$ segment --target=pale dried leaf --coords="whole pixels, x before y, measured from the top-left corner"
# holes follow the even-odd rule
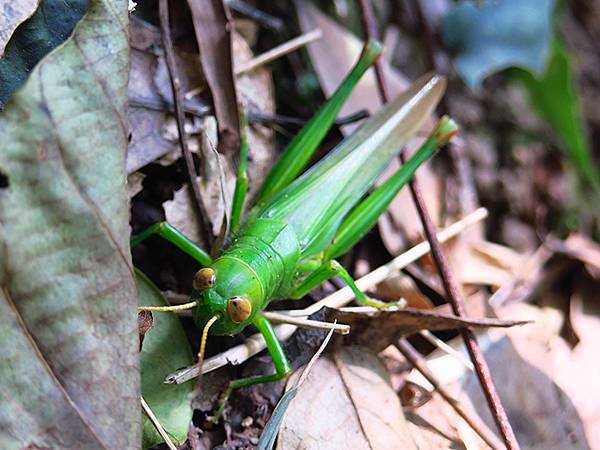
[[[127,182],[128,196],[130,200],[136,195],[143,189],[143,181],[145,177],[145,174],[138,172],[134,172],[127,176]]]
[[[173,199],[162,204],[165,212],[165,217],[168,222],[184,234],[195,242],[199,243],[203,242],[201,236],[197,215],[192,206],[192,201],[190,198],[190,193],[187,185],[175,192]]]
[[[0,124],[3,146],[0,156],[0,170],[6,178],[7,186],[0,190],[0,339],[1,356],[0,373],[0,448],[120,449],[137,447],[140,441],[139,364],[135,285],[129,248],[128,206],[125,179],[127,76],[129,50],[127,38],[128,15],[126,2],[94,0],[70,38],[40,61],[25,84],[6,105]]]
[[[231,36],[232,24],[226,8],[221,0],[202,1],[198,0],[188,0],[192,15],[196,37],[200,54],[201,66],[212,95],[215,112],[219,128],[219,152],[229,155],[236,154],[239,148],[240,138],[240,126],[236,90],[232,67],[233,61]]]
[[[157,28],[141,20],[133,18],[130,27],[131,62],[130,66],[128,91],[130,100],[128,115],[129,129],[131,136],[128,147],[127,160],[127,173],[130,174],[167,153],[179,149],[176,144],[163,138],[161,131],[166,112],[153,110],[136,105],[135,99],[152,100],[161,100],[159,92],[155,86],[153,74],[159,58],[152,51],[154,47],[160,44],[160,32]]]
[[[533,321],[531,325],[503,330],[488,329],[477,336],[490,368],[503,404],[513,425],[519,442],[524,448],[539,449],[588,449],[596,432],[597,403],[593,394],[600,372],[595,344],[579,362],[559,333],[565,318],[561,312],[552,308],[539,308],[525,304],[513,304],[500,310],[499,314]],[[428,357],[430,369],[460,403],[474,414],[479,414],[492,430],[494,425],[476,377],[454,358],[436,351]],[[439,414],[426,408],[429,404],[417,411],[426,420],[435,421]],[[464,352],[462,340],[458,338],[448,343],[457,349]],[[410,376],[411,380],[427,385],[419,376]]]
[[[277,448],[281,450],[302,448],[308,450],[314,449],[369,448],[374,450],[391,449],[416,449],[409,433],[399,401],[390,384],[389,375],[385,367],[375,354],[363,348],[351,347],[342,349],[331,358],[322,358],[317,361],[305,382],[301,385],[284,418],[278,441]],[[294,385],[295,374],[289,382],[290,387]]]
[[[570,255],[582,261],[588,266],[589,272],[597,278],[600,278],[600,245],[596,242],[581,234],[577,233],[570,235],[564,243],[564,250]]]

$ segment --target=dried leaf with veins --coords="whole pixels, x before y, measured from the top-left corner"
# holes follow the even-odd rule
[[[1,114],[0,129],[4,144],[0,157],[0,170],[6,177],[8,185],[0,190],[0,347],[2,363],[0,367],[0,448],[34,447],[104,449],[137,447],[140,441],[139,365],[135,283],[130,259],[127,192],[125,171],[127,82],[129,55],[127,35],[128,20],[127,3],[110,0],[92,0],[88,12],[65,43],[40,61],[21,90],[16,93]]]
[[[398,397],[390,384],[388,371],[374,353],[362,347],[348,347],[342,349],[331,357],[324,357],[317,360],[306,381],[299,388],[284,417],[279,436],[277,449],[282,450],[301,448],[308,450],[317,449],[322,450],[346,448],[370,448],[374,450],[395,449],[411,450],[416,448],[410,436]],[[294,386],[294,380],[298,375],[294,374],[287,384]]]

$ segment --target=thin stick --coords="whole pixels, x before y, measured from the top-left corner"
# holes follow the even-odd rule
[[[345,324],[340,324],[313,320],[280,313],[278,312],[266,311],[262,313],[268,320],[277,323],[286,323],[294,325],[300,328],[305,328],[325,330],[332,330],[340,334],[345,335],[350,334],[350,326]]]
[[[436,228],[426,207],[420,186],[415,175],[409,183],[410,191],[424,229],[425,234],[431,246],[431,252],[448,298],[455,314],[460,317],[465,316],[465,308],[456,282],[451,271],[444,252],[436,236]],[[473,363],[493,417],[506,445],[509,450],[518,450],[519,446],[495,387],[490,371],[480,347],[472,330],[468,328],[461,328],[461,334]],[[359,0],[363,29],[369,38],[377,38],[377,26],[371,0]],[[384,104],[388,102],[391,96],[387,86],[381,58],[375,64],[377,85]],[[400,159],[403,164],[407,158],[406,148],[403,148],[400,154]]]
[[[212,371],[229,364],[239,365],[267,347],[261,334],[258,333],[247,338],[245,342],[211,358],[206,359],[203,366],[203,374]],[[362,290],[366,290],[384,280],[389,274],[402,268],[428,253],[430,247],[427,242],[421,242],[389,263],[375,270],[356,281],[357,286]],[[331,295],[300,311],[302,316],[308,316],[325,306],[334,307],[340,307],[350,302],[355,297],[350,288],[344,287]],[[444,242],[457,235],[467,227],[476,223],[487,217],[487,209],[480,208],[441,231],[438,236],[440,241]],[[168,375],[164,383],[177,384],[183,383],[198,376],[200,372],[196,364]],[[274,327],[279,341],[283,342],[293,334],[297,327],[289,324],[284,324]]]
[[[312,368],[318,359],[324,351],[330,340],[333,334],[334,329],[331,329],[321,344],[317,351],[305,367],[296,384],[295,385],[296,388],[303,384],[312,369]]]
[[[315,29],[283,43],[275,47],[248,61],[240,67],[236,67],[234,72],[236,77],[246,73],[296,50],[304,46],[321,38],[323,32],[319,29]],[[185,98],[190,99],[201,92],[202,92],[203,87],[196,87],[185,93]]]
[[[158,419],[153,412],[142,396],[140,396],[142,408],[144,412],[164,441],[170,450],[177,450],[177,448],[164,428],[163,428]]]
[[[159,14],[161,34],[165,57],[167,67],[171,84],[174,106],[176,117],[179,140],[187,171],[187,175],[188,181],[191,186],[196,212],[198,215],[202,235],[209,247],[212,243],[212,228],[209,221],[207,212],[202,198],[197,180],[197,175],[191,153],[188,146],[187,137],[184,126],[185,120],[185,116],[183,108],[184,100],[181,90],[180,82],[177,76],[173,45],[170,32],[169,19],[168,0],[159,0]]]
[[[320,29],[316,29],[301,35],[273,48],[250,60],[243,65],[235,69],[235,75],[238,76],[253,70],[259,67],[283,56],[304,46],[321,38],[323,33]]]
[[[138,312],[145,311],[168,312],[173,312],[191,309],[197,306],[197,301],[192,301],[184,304],[168,306],[144,306],[138,307]]]
[[[427,380],[434,388],[480,437],[488,445],[495,450],[505,450],[502,443],[477,416],[472,415],[460,405],[460,403],[441,385],[427,366],[427,362],[405,339],[401,339],[397,345],[397,347],[403,355]]]
[[[422,336],[432,344],[444,352],[458,360],[461,363],[468,369],[471,371],[474,371],[474,366],[463,354],[456,350],[452,347],[442,340],[438,338],[429,331],[424,329],[419,332]]]

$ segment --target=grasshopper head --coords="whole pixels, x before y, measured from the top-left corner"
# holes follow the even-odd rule
[[[258,311],[257,305],[261,305],[262,293],[262,287],[253,271],[245,264],[236,259],[230,258],[220,258],[214,262],[213,267],[200,269],[194,278],[192,298],[197,301],[198,305],[194,313],[194,320],[202,328],[215,315],[220,316],[210,328],[211,334],[222,335],[232,335],[240,332],[253,321],[255,315]]]

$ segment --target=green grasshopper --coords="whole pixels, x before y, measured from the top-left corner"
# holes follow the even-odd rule
[[[202,361],[207,334],[232,335],[252,324],[262,333],[275,367],[275,374],[249,377],[230,381],[215,417],[222,413],[225,402],[233,389],[283,379],[291,373],[291,367],[271,325],[261,313],[271,301],[278,299],[300,299],[324,281],[336,275],[345,281],[362,304],[378,307],[390,305],[367,296],[359,290],[351,276],[335,259],[353,246],[372,228],[398,192],[418,168],[456,133],[457,127],[451,119],[444,116],[433,133],[413,156],[393,175],[370,194],[369,190],[384,170],[435,107],[445,88],[445,81],[437,76],[427,76],[418,80],[401,96],[381,109],[358,130],[307,171],[300,175],[331,126],[343,104],[356,84],[382,51],[378,42],[371,40],[365,46],[359,60],[334,94],[290,143],[270,172],[260,191],[255,204],[242,221],[241,213],[248,186],[246,172],[248,152],[247,143],[241,146],[239,171],[233,198],[229,234],[219,256],[213,260],[210,255],[166,222],[155,224],[132,239],[132,246],[156,233],[196,259],[204,267],[195,274],[190,304],[168,307],[142,307],[147,310],[170,311],[192,308],[195,322],[204,330],[199,357]]]

